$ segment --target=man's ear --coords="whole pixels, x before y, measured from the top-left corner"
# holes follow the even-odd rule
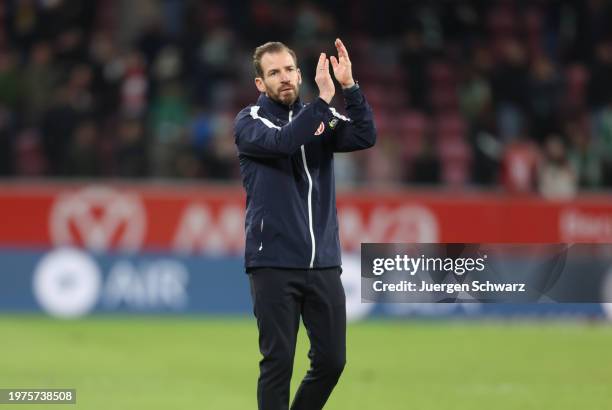
[[[264,93],[268,90],[267,89],[263,80],[261,77],[256,77],[255,80],[255,85],[259,92]]]
[[[298,85],[301,85],[302,81],[301,72],[299,68],[297,68],[298,80]]]

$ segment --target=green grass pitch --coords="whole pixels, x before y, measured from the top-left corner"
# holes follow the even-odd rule
[[[612,327],[607,323],[403,321],[368,321],[348,326],[348,365],[326,408],[330,410],[390,409],[441,410],[538,409],[612,409]],[[0,388],[19,388],[60,387],[77,389],[77,405],[0,405],[0,409],[73,409],[102,410],[115,409],[138,410],[170,409],[243,410],[256,409],[255,398],[259,356],[255,323],[252,319],[221,318],[135,317],[124,318],[96,317],[74,321],[60,321],[34,316],[0,316]],[[292,395],[307,367],[305,331],[301,329],[292,385]]]

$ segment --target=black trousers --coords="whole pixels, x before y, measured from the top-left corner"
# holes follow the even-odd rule
[[[310,342],[309,358],[310,368],[302,381],[291,405],[291,410],[315,410],[322,409],[342,373],[346,359],[346,317],[345,296],[340,277],[342,271],[340,267],[325,269],[307,269],[257,268],[248,270],[255,315],[259,331],[259,347],[263,357],[260,363],[260,374],[258,382],[257,395],[259,410],[287,410],[289,406],[289,394],[300,316],[305,326]]]

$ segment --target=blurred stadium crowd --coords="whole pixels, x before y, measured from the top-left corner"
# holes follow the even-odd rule
[[[281,40],[296,50],[305,83],[301,94],[306,101],[316,95],[313,73],[319,51],[333,52],[333,39],[340,35],[350,51],[355,74],[375,112],[379,134],[377,149],[338,157],[336,172],[340,184],[422,184],[458,187],[489,186],[513,192],[538,192],[550,197],[572,197],[579,189],[611,189],[612,177],[612,5],[606,0],[483,0],[374,2],[354,0],[318,1],[240,0],[208,1],[154,0],[5,0],[0,3],[0,176],[197,178],[207,180],[238,180],[238,167],[232,132],[234,113],[257,98],[251,64],[252,48],[268,40]],[[334,103],[342,107],[340,96]]]

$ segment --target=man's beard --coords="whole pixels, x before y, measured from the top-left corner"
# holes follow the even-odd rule
[[[274,93],[268,92],[268,95],[271,99],[284,105],[290,106],[296,101],[299,95],[299,89],[297,86],[289,85],[285,85],[280,87],[278,91]],[[285,91],[281,91],[281,89],[291,87],[293,92]]]

